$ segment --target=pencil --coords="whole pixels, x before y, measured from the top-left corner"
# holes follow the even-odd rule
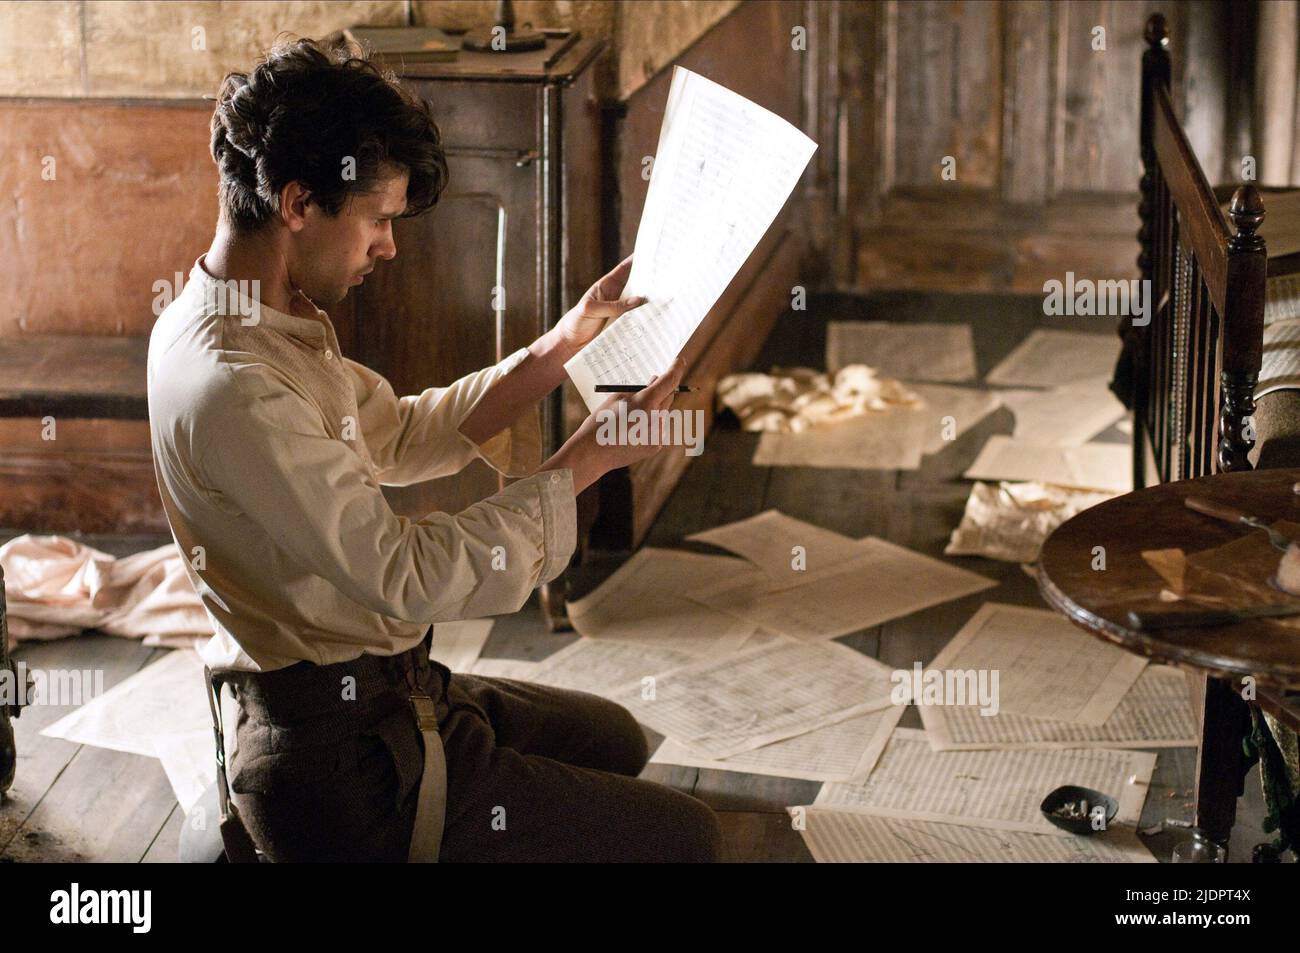
[[[597,384],[595,387],[595,393],[635,393],[641,391],[648,385],[626,384]],[[693,386],[679,385],[674,392],[679,393],[695,392],[699,389]]]

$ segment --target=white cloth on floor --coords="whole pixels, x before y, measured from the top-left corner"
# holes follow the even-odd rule
[[[772,368],[771,374],[742,373],[725,376],[717,385],[718,402],[735,413],[745,430],[799,433],[818,423],[835,421],[887,410],[894,406],[920,407],[922,400],[896,380],[878,376],[872,368],[862,364],[851,364],[842,368],[833,375],[804,367]]]
[[[191,648],[196,639],[208,639],[214,630],[185,572],[180,553],[175,543],[117,558],[65,536],[24,534],[0,546],[0,565],[4,572],[8,627],[11,641],[60,638],[91,627],[116,636],[145,639],[145,644]]]

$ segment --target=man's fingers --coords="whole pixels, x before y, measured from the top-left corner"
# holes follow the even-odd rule
[[[657,406],[662,402],[670,402],[684,374],[684,360],[679,356],[665,373],[657,378],[644,389],[647,402]]]
[[[593,414],[597,414],[605,410],[612,409],[618,402],[627,398],[627,394],[616,393],[608,395],[606,399],[597,407]]]
[[[648,299],[644,295],[607,301],[592,299],[583,309],[584,316],[605,318],[616,317],[628,311],[645,304]]]
[[[596,286],[596,297],[603,300],[614,299],[622,293],[630,273],[632,262],[632,255],[629,255],[610,272],[599,280]]]

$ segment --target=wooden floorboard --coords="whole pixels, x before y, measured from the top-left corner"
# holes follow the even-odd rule
[[[959,478],[989,435],[1011,431],[1012,416],[1005,410],[992,414],[913,472],[754,467],[750,462],[759,436],[743,432],[724,414],[668,500],[647,537],[646,545],[719,551],[682,540],[691,533],[776,508],[792,516],[852,536],[875,535],[938,559],[963,510],[969,484]],[[42,738],[38,732],[71,708],[32,708],[16,723],[20,758],[15,787],[0,805],[0,860],[64,859],[174,861],[184,819],[156,760]],[[807,311],[783,315],[752,368],[799,365],[823,367],[825,327],[829,320],[962,321],[972,324],[979,374],[984,375],[1036,326],[1078,330],[1077,320],[1044,318],[1039,297],[889,293],[871,296],[813,295]],[[814,800],[819,783],[652,763],[642,776],[701,798],[718,812],[727,861],[809,862],[811,858],[785,809]],[[842,637],[838,641],[899,668],[930,661],[981,604],[993,600],[1042,608],[1034,581],[1017,565],[964,556],[947,561],[996,580],[997,587]],[[41,667],[102,668],[106,689],[141,668],[155,653],[131,641],[89,634],[75,639],[23,645],[16,656]],[[1195,752],[1191,749],[1161,749],[1141,825],[1190,818]],[[540,660],[572,642],[577,636],[547,632],[534,598],[522,612],[498,619],[483,654],[492,657]],[[1233,833],[1232,861],[1248,860],[1251,845],[1262,840],[1262,804],[1254,772]],[[628,553],[593,552],[572,578],[574,597],[589,591],[626,560]],[[159,545],[165,538],[106,539],[91,543],[118,556]],[[1166,861],[1178,832],[1170,832],[1147,839],[1157,857]],[[901,724],[920,728],[916,708],[909,708]],[[662,738],[646,729],[652,751]],[[1097,333],[1113,333],[1099,323]]]
[[[162,823],[148,831],[150,809],[156,811],[161,790],[169,804],[175,804],[158,760],[85,746],[39,735],[40,731],[75,709],[75,705],[30,705],[13,723],[19,756],[14,785],[0,802],[0,860],[111,859],[139,860]],[[32,669],[101,671],[104,691],[141,669],[159,650],[148,648],[135,641],[94,633],[68,639],[22,644],[14,655]],[[137,801],[142,815],[133,818]]]

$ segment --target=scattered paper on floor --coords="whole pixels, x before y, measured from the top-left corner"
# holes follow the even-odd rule
[[[159,759],[183,813],[188,815],[207,789],[216,781],[215,746],[212,727],[183,734],[162,735],[154,739],[154,755]],[[226,719],[227,758],[231,754],[235,723],[233,712]]]
[[[523,681],[535,681],[534,676],[539,663],[534,661],[502,658],[484,658],[480,657],[468,668],[468,673],[477,676],[511,679]]]
[[[835,570],[847,562],[871,553],[873,548],[858,540],[795,518],[774,509],[769,509],[749,518],[709,529],[686,537],[688,541],[704,542],[736,553],[763,571],[774,589],[805,583],[813,574]]]
[[[936,750],[970,750],[990,748],[1143,748],[1194,747],[1199,744],[1199,731],[1193,717],[1185,674],[1173,666],[1149,665],[1103,725],[1096,727],[1000,712],[994,716],[982,716],[976,706],[921,705],[920,711],[929,741]]]
[[[883,413],[855,418],[821,426],[798,433],[762,433],[752,461],[755,466],[906,470],[919,468],[929,436],[931,417],[921,408],[897,407]]]
[[[1078,381],[1111,377],[1121,348],[1121,340],[1113,331],[1098,333],[1038,329],[1034,331],[985,377],[987,385],[1051,388]]]
[[[658,675],[650,685],[631,686],[613,698],[632,712],[637,720],[709,759],[725,758],[892,705],[891,668],[874,659],[834,642],[807,643],[784,637],[773,642],[729,656],[701,661]]]
[[[478,659],[493,627],[494,619],[488,618],[438,623],[434,624],[431,658],[444,664],[453,672],[469,671],[474,662]]]
[[[872,536],[858,541],[866,553],[830,572],[817,574],[803,584],[774,591],[763,587],[753,576],[721,581],[689,592],[690,597],[767,629],[805,640],[822,640],[858,631],[913,612],[995,586],[995,581]]]
[[[650,760],[655,763],[665,763],[692,767],[816,781],[849,781],[865,778],[871,771],[905,709],[903,705],[895,705],[722,759],[701,758],[671,738],[666,738]]]
[[[832,321],[827,328],[826,366],[833,369],[852,364],[866,364],[884,375],[909,381],[965,382],[976,378],[976,366],[972,330],[969,324],[928,322]]]
[[[568,616],[575,629],[584,636],[674,650],[699,657],[737,650],[754,633],[755,625],[745,620],[687,598],[686,591],[701,584],[735,578],[758,578],[762,575],[746,560],[644,546],[589,595],[567,603]]]
[[[1132,451],[1127,444],[1091,443],[1076,447],[1060,447],[1030,444],[1005,435],[996,435],[989,438],[975,460],[963,475],[967,480],[1034,481],[1074,488],[1117,493],[1128,493],[1132,486]]]
[[[1078,446],[1084,444],[1123,418],[1127,410],[1107,387],[1107,379],[1098,378],[1042,390],[1005,390],[997,392],[1002,404],[1008,407],[1016,417],[1012,437],[1025,443],[1049,446]]]
[[[828,810],[851,811],[906,820],[934,821],[1061,836],[1074,836],[1044,819],[1040,807],[1045,796],[1063,785],[1088,787],[1113,797],[1118,803],[1118,813],[1109,825],[1137,827],[1156,762],[1155,753],[1101,749],[934,751],[922,730],[900,728],[895,731],[869,776],[861,782],[824,784],[813,805]]]
[[[910,385],[925,404],[919,410],[928,419],[924,428],[925,440],[922,450],[926,455],[940,452],[1002,405],[998,392],[978,388],[919,383]]]
[[[1155,859],[1131,829],[1118,827],[1090,836],[1063,837],[920,821],[905,821],[889,818],[806,807],[789,809],[804,815],[803,840],[818,863],[1155,863]]]
[[[41,735],[160,759],[183,809],[188,812],[204,790],[215,781],[215,743],[203,663],[194,649],[174,650],[42,730]],[[228,690],[222,696],[225,746],[228,758],[236,746],[235,731],[237,704]]]
[[[693,655],[671,649],[612,640],[580,638],[537,664],[528,680],[550,686],[588,692],[610,698],[619,689],[632,685],[639,690],[645,679],[655,677],[665,671],[678,668],[695,660]]]
[[[944,551],[946,555],[972,555],[1012,562],[1033,563],[1037,561],[1042,544],[1058,526],[1084,510],[1113,497],[1112,493],[1069,489],[1036,482],[987,484],[977,481],[973,485],[961,520]]]
[[[1146,667],[1147,659],[1086,633],[1053,611],[997,603],[984,603],[927,667],[922,677],[925,683],[961,673],[976,673],[981,677],[997,675],[997,711],[1094,727],[1103,725]]]

